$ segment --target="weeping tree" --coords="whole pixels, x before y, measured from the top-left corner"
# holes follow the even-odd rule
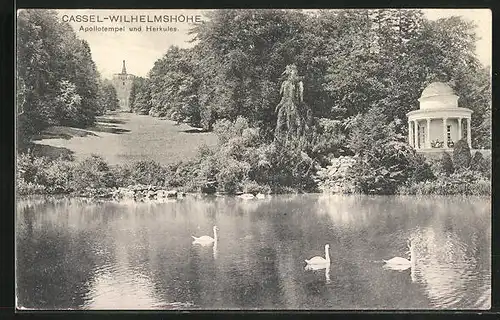
[[[311,126],[312,118],[309,107],[304,103],[303,96],[303,83],[300,76],[298,74],[297,68],[293,63],[292,65],[288,65],[282,75],[286,78],[281,85],[280,92],[282,99],[276,107],[277,117],[277,123],[275,131],[275,141],[283,142],[286,144],[289,142],[303,139]]]

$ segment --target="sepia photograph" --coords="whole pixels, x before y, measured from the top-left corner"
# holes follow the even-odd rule
[[[492,12],[488,9],[383,9],[20,9],[16,11],[15,78],[16,173],[15,178],[15,301],[17,310],[473,310],[491,309],[492,137]]]

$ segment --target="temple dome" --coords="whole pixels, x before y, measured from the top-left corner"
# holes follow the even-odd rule
[[[447,96],[454,95],[454,91],[453,90],[448,84],[440,82],[434,82],[430,84],[422,91],[421,98],[425,98],[435,96]]]
[[[447,84],[440,82],[435,82],[428,85],[423,91],[420,98],[418,99],[420,103],[420,109],[441,109],[458,108],[458,101],[459,97],[455,95],[453,89]]]

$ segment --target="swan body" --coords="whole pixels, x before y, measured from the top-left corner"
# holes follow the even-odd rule
[[[388,260],[384,260],[384,261],[386,264],[397,265],[410,265],[410,261],[407,259],[400,257],[395,257],[393,258]]]
[[[328,268],[329,265],[327,263],[323,263],[321,264],[308,264],[305,266],[305,270],[311,270],[315,271],[316,270],[320,270]]]
[[[214,237],[211,237],[206,235],[199,237],[192,236],[193,240],[194,239],[193,243],[206,244],[208,244],[216,242],[218,238],[217,232],[218,228],[219,227],[215,226],[213,227]]]
[[[328,262],[325,258],[317,256],[314,257],[308,260],[306,260],[304,261],[310,265],[317,265],[326,264]]]
[[[309,265],[311,269],[319,267],[319,266],[328,265],[330,264],[329,248],[329,244],[326,244],[325,247],[325,258],[318,256],[316,256],[308,260],[305,260],[305,262]]]
[[[209,236],[196,237],[192,236],[193,239],[200,242],[214,242],[215,240],[215,239]]]
[[[386,263],[383,268],[390,270],[399,271],[403,271],[409,269],[411,266],[411,262],[404,258],[398,257],[385,261],[384,259],[385,264]]]
[[[402,271],[407,269],[411,267],[414,263],[415,262],[414,257],[413,247],[409,241],[407,243],[409,250],[410,251],[406,252],[410,254],[410,260],[400,257],[395,257],[388,260],[382,260],[386,263],[384,267],[388,269]]]
[[[236,197],[247,200],[254,199],[255,197],[254,195],[249,193],[247,193],[239,195]]]

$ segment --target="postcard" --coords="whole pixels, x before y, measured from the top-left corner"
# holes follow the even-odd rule
[[[16,24],[16,155],[15,272],[17,310],[485,310],[491,309],[491,110],[491,11],[486,9],[222,9],[202,10],[18,9]]]

